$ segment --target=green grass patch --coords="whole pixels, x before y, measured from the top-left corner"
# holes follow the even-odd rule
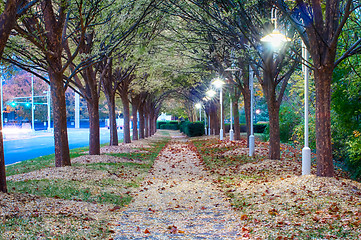
[[[82,217],[66,216],[58,216],[44,217],[25,217],[16,216],[4,219],[2,224],[0,226],[0,240],[15,239],[23,240],[36,239],[57,239],[61,240],[80,239],[105,239],[109,238],[110,230],[107,226],[105,221],[96,221],[92,220],[83,222]],[[52,222],[59,226],[63,226],[62,232],[58,229],[53,229],[46,225],[44,225],[44,222]],[[67,229],[64,229],[65,225]]]

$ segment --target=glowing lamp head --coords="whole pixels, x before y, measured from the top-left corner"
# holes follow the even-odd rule
[[[290,41],[292,40],[281,33],[276,29],[274,29],[272,33],[269,34],[262,38],[261,39],[262,42],[269,43],[275,48],[279,48],[285,43]]]
[[[208,97],[213,98],[216,94],[217,93],[213,90],[211,89],[206,92],[206,93]]]
[[[202,103],[199,103],[195,104],[195,107],[198,109],[200,109],[202,105],[200,104]]]
[[[213,85],[217,88],[222,88],[222,86],[223,86],[225,82],[221,79],[219,77],[217,78],[214,80],[213,79],[212,85]]]

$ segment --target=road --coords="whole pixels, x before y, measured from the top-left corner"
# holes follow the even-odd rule
[[[5,165],[12,164],[17,162],[55,153],[54,152],[54,142],[53,133],[49,133],[44,131],[38,131],[34,133],[10,134],[5,135],[4,144],[4,149]],[[88,146],[89,144],[89,129],[76,129],[68,128],[69,144],[69,148],[71,149]],[[100,133],[100,142],[105,143],[109,142],[109,130],[106,128],[101,128]],[[119,139],[122,139],[122,133],[118,131]]]

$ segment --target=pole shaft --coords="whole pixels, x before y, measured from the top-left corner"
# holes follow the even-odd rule
[[[309,147],[309,101],[309,71],[307,66],[306,65],[306,59],[308,59],[308,52],[305,45],[302,40],[303,55],[304,79],[304,95],[305,93],[304,106],[305,110],[304,111],[304,117],[305,123],[304,128],[304,145],[305,147]]]
[[[34,124],[35,121],[34,116],[34,76],[32,73],[31,80],[31,107],[32,123],[32,130],[35,131]]]

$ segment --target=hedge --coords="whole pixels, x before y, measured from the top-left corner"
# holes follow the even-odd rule
[[[202,136],[204,133],[204,122],[194,122],[184,121],[180,123],[180,131],[184,133],[188,136],[191,137],[198,136]]]
[[[268,125],[269,124],[259,123],[258,124],[254,124],[253,129],[254,129],[254,133],[264,133],[265,130]],[[240,132],[246,132],[247,130],[246,125],[244,124],[240,124]],[[229,132],[230,128],[230,124],[225,124],[225,131],[228,132]]]
[[[169,129],[174,130],[174,129],[178,130],[179,128],[179,122],[177,121],[157,121],[157,129]],[[176,128],[173,126],[172,126],[169,128],[162,128],[161,126],[166,124],[169,125],[174,125],[178,126]]]
[[[179,125],[177,124],[161,124],[160,127],[160,129],[175,130],[179,130]]]

